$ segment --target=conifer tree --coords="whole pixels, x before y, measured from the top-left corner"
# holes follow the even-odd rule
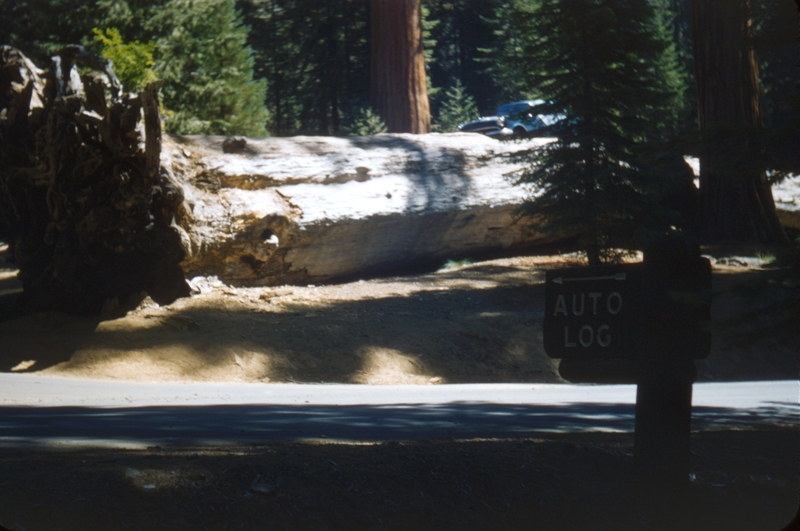
[[[773,184],[793,175],[800,174],[800,95],[800,75],[797,43],[800,39],[800,17],[797,12],[800,7],[789,0],[764,0],[753,4],[753,17],[756,28],[756,36],[751,40],[758,58],[761,90],[760,104],[764,127],[759,143],[762,148],[747,154],[751,158],[763,154],[764,169],[768,171],[768,183]]]
[[[451,132],[456,131],[458,125],[478,117],[478,111],[477,106],[473,98],[469,95],[461,82],[458,79],[444,94],[443,102],[437,116],[436,127],[439,132]]]
[[[94,28],[93,32],[97,41],[103,46],[102,57],[111,61],[115,73],[126,90],[130,92],[136,93],[143,89],[148,83],[156,81],[157,77],[152,69],[154,65],[152,54],[155,47],[155,43],[141,43],[137,41],[127,43],[123,42],[120,32],[115,28],[109,28],[104,31]]]
[[[368,106],[362,106],[355,111],[347,124],[343,128],[344,132],[351,136],[370,136],[388,132],[388,129],[381,117]]]
[[[344,131],[369,98],[369,45],[368,4],[362,0],[242,0],[237,4],[242,7],[246,23],[253,28],[249,36],[256,60],[256,75],[268,80],[267,104],[270,112],[269,132],[281,136],[299,134],[337,134]]]
[[[47,65],[50,57],[56,50],[67,44],[87,44],[92,40],[91,29],[98,26],[106,27],[98,18],[98,13],[93,3],[80,0],[0,0],[0,44],[8,44],[19,49],[38,65]]]
[[[165,107],[171,112],[165,121],[165,128],[170,132],[181,134],[224,134],[265,135],[268,116],[265,105],[266,80],[253,81],[253,58],[247,44],[248,28],[244,26],[232,0],[169,0],[145,23],[145,29],[155,34],[156,49],[154,53],[157,62],[156,73],[165,82],[162,91]]]
[[[665,177],[659,178],[659,159],[665,155],[645,148],[661,141],[673,131],[682,86],[674,47],[652,4],[647,0],[541,0],[515,14],[516,29],[520,39],[519,67],[533,97],[545,100],[537,112],[560,117],[550,129],[558,138],[527,153],[528,166],[517,176],[517,184],[529,186],[532,193],[522,212],[543,221],[535,228],[563,235],[579,235],[579,245],[592,265],[612,257],[613,249],[636,249],[651,233],[668,230],[674,220],[658,206],[653,192],[668,184]]]
[[[459,80],[484,114],[492,114],[496,106],[509,100],[509,82],[515,78],[515,72],[503,69],[499,64],[502,51],[509,42],[507,33],[510,21],[506,15],[510,12],[509,3],[502,0],[425,0],[423,14],[429,27],[425,42],[426,62],[433,87],[451,87],[454,80]],[[430,92],[432,113],[441,115],[440,107],[446,100],[441,90],[438,95]]]

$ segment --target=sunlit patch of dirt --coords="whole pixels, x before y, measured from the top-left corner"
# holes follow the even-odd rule
[[[362,355],[364,359],[364,367],[353,379],[353,383],[380,384],[420,384],[431,383],[432,380],[438,383],[442,382],[441,378],[437,379],[435,375],[424,374],[425,369],[424,365],[418,358],[406,355],[396,350],[366,347]]]
[[[326,285],[234,288],[210,278],[193,280],[200,292],[163,307],[148,299],[125,317],[109,320],[81,318],[49,311],[0,321],[3,348],[0,352],[0,372],[36,372],[64,376],[151,381],[311,382],[367,383],[371,384],[507,382],[563,382],[558,373],[558,361],[548,358],[542,347],[544,273],[547,268],[580,265],[577,255],[514,258],[473,263],[461,261],[437,272]],[[697,363],[701,381],[797,378],[798,335],[764,331],[785,326],[773,309],[772,302],[791,286],[770,280],[771,273],[744,259],[727,259],[714,262],[714,341],[711,356]]]

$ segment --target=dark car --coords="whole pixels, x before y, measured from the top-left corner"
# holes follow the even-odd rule
[[[540,109],[548,103],[543,100],[524,100],[501,105],[496,110],[498,116],[504,117],[504,126],[517,136],[531,135],[534,136],[543,136],[549,134],[548,127],[553,125],[564,117],[552,114],[542,114]]]
[[[490,117],[481,117],[475,120],[459,125],[458,130],[462,132],[476,132],[490,135],[500,133],[504,128],[504,123],[502,118],[497,116],[492,116]]]
[[[551,134],[550,126],[558,122],[563,117],[556,115],[539,113],[540,107],[547,103],[543,100],[522,100],[501,105],[496,108],[496,116],[484,117],[459,125],[459,131],[466,132],[478,132],[492,136],[497,135],[536,136],[547,136]]]

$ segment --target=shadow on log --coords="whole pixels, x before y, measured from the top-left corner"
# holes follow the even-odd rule
[[[233,286],[308,285],[434,269],[451,259],[481,259],[575,250],[574,234],[543,233],[541,216],[520,217],[519,208],[535,190],[515,186],[513,176],[524,164],[517,155],[553,140],[535,137],[506,142],[471,133],[413,135],[383,134],[367,137],[325,137],[257,138],[161,135],[157,83],[137,95],[123,94],[109,65],[74,45],[59,51],[46,75],[14,48],[2,47],[0,61],[0,240],[10,244],[25,291],[19,303],[23,310],[56,309],[89,314],[104,310],[106,316],[122,315],[147,295],[162,305],[190,292],[185,278],[214,276]],[[690,216],[696,192],[688,165],[677,159],[675,171],[686,186],[664,202]],[[78,77],[76,62],[94,69]]]
[[[54,56],[47,74],[38,69],[18,50],[4,45],[0,49],[0,240],[9,243],[24,290],[19,302],[20,311],[59,310],[88,314],[104,311],[108,315],[120,315],[147,296],[163,305],[189,293],[180,264],[184,257],[179,234],[172,225],[176,210],[183,200],[182,191],[160,167],[161,126],[158,110],[158,83],[149,85],[139,96],[122,92],[108,64],[75,46],[65,47]],[[76,63],[95,68],[104,67],[79,77]]]

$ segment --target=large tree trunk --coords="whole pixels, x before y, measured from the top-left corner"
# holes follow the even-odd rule
[[[758,66],[754,51],[746,44],[753,31],[749,0],[692,0],[694,63],[698,97],[699,124],[704,146],[700,159],[700,205],[698,230],[702,240],[709,243],[734,242],[783,243],[788,241],[777,218],[773,197],[764,172],[748,161],[748,153],[755,157],[749,136],[762,125],[759,103]]]
[[[161,136],[157,84],[150,85],[141,95],[122,94],[110,68],[78,77],[74,62],[83,59],[96,66],[99,61],[77,46],[67,46],[53,57],[51,68],[46,77],[16,49],[0,46],[0,163],[0,237],[10,244],[24,290],[20,303],[23,310],[54,309],[94,314],[104,308],[113,314],[116,307],[123,311],[126,305],[138,303],[145,294],[163,304],[189,293],[180,264],[184,256],[179,230],[173,224],[176,211],[183,201],[181,187],[160,171]],[[142,110],[148,124],[141,121]]]
[[[427,91],[421,27],[420,0],[371,0],[371,104],[386,121],[388,132],[422,134],[430,131],[430,113]]]

